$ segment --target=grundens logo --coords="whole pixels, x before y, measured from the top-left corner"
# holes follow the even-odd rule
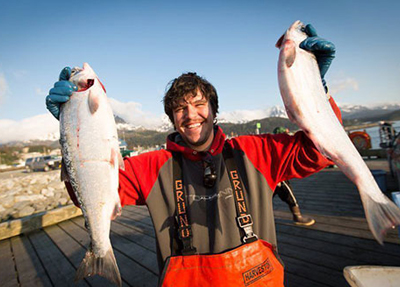
[[[273,269],[272,265],[270,263],[269,258],[262,263],[256,266],[242,274],[243,276],[244,284],[247,286],[256,281],[260,279],[270,273]]]

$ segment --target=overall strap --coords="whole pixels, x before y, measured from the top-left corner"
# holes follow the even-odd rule
[[[175,213],[175,217],[178,229],[178,234],[179,238],[183,244],[182,255],[191,255],[196,253],[196,249],[193,245],[193,237],[192,230],[188,214],[188,199],[186,191],[184,187],[183,181],[182,170],[182,155],[179,153],[173,152],[173,186],[175,202],[176,209]]]
[[[228,174],[234,194],[234,198],[237,215],[236,219],[239,227],[244,233],[242,240],[245,243],[250,243],[255,241],[259,238],[253,231],[252,224],[253,226],[253,221],[251,216],[248,210],[245,198],[245,193],[243,183],[241,178],[235,161],[233,155],[232,147],[226,142],[225,143],[223,151],[223,155]]]

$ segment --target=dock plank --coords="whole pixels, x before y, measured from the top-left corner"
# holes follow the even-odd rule
[[[316,230],[311,230],[306,228],[300,227],[291,226],[283,225],[278,223],[276,226],[278,237],[282,232],[290,234],[294,238],[299,238],[300,241],[304,238],[326,242],[334,244],[352,247],[358,250],[366,250],[379,252],[381,254],[393,255],[398,256],[399,252],[399,245],[397,244],[386,243],[384,246],[379,245],[375,240],[360,238],[355,237],[346,235],[338,234]]]
[[[284,280],[284,286],[287,287],[326,287],[326,285],[312,280],[312,279],[299,276],[296,275],[289,272],[285,269]]]
[[[153,224],[151,218],[150,218],[148,213],[144,213],[140,211],[140,209],[136,211],[131,209],[125,209],[124,212],[127,216],[128,217],[135,220],[135,222],[141,223],[145,224],[149,226],[153,226]]]
[[[28,236],[39,258],[46,270],[49,276],[51,281],[54,286],[71,286],[71,282],[73,282],[75,277],[76,270],[68,260],[58,248],[47,235],[43,230],[41,230],[30,234]],[[76,284],[76,286],[89,286],[85,281],[81,281]]]
[[[119,222],[113,222],[112,225],[111,230],[117,234],[122,236],[130,240],[152,252],[156,252],[156,241],[154,237],[142,232],[137,230],[135,226],[131,226],[131,225]]]
[[[1,241],[0,242],[0,260],[1,264],[0,273],[0,281],[2,286],[12,287],[13,286],[18,286],[18,282],[14,263],[13,255],[11,249],[11,243],[9,239]]]
[[[149,249],[142,246],[143,245],[138,244],[135,237],[131,239],[125,237],[114,232],[113,228],[110,237],[113,243],[113,249],[117,250],[133,260],[143,267],[147,269],[155,275],[159,276],[158,275],[159,270],[158,270],[156,253],[154,248]],[[74,219],[74,222],[78,224],[79,226],[83,226],[84,222],[83,217]],[[139,236],[143,237],[143,234],[139,234]],[[153,238],[150,239],[153,240],[155,247],[155,242]]]
[[[346,265],[362,265],[366,264],[383,265],[388,265],[397,264],[399,261],[399,254],[389,254],[366,249],[357,248],[347,245],[342,245],[332,242],[322,241],[312,238],[314,232],[310,232],[309,237],[304,237],[295,238],[289,233],[280,232],[278,236],[279,240],[278,243],[279,251],[283,245],[286,250],[299,249],[307,250],[311,249],[320,251],[320,256],[316,257],[316,261],[323,257],[324,260],[321,265],[327,264],[328,267],[336,268],[336,270],[343,270],[343,261]],[[347,238],[348,241],[357,240],[356,238]],[[308,253],[305,251],[304,258],[309,257]],[[371,247],[375,244],[372,240],[371,243]],[[397,251],[400,252],[400,246]],[[335,263],[341,263],[337,266]],[[303,256],[303,253],[298,255]],[[289,244],[290,248],[287,248]],[[328,259],[328,262],[324,262]]]
[[[284,240],[282,236],[279,237],[280,240],[278,244],[279,249],[279,253],[283,257],[288,257],[300,259],[305,262],[323,267],[340,272],[343,270],[343,262],[346,261],[345,266],[352,265],[358,265],[359,261],[349,258],[344,258],[338,255],[330,253],[324,252],[324,250],[317,249],[312,245],[302,245],[298,244],[296,245],[292,244],[294,240]],[[336,250],[336,247],[333,249]]]
[[[324,286],[337,287],[349,286],[346,281],[341,272],[333,270],[329,268],[319,266],[315,264],[309,263],[297,258],[293,258],[288,256],[282,255],[281,257],[285,264],[285,269],[293,275],[295,275],[299,278],[302,278],[310,280]],[[289,281],[286,287],[298,287]],[[314,286],[313,284],[308,286]]]
[[[150,215],[149,212],[149,211],[146,205],[136,205],[138,206],[132,205],[128,205],[123,208],[126,209],[130,211],[132,211],[143,214],[144,215]]]
[[[307,286],[318,287],[327,286],[338,287],[349,286],[343,276],[343,267],[350,265],[367,265],[400,266],[400,241],[397,230],[390,231],[384,246],[380,246],[372,237],[365,219],[361,201],[356,187],[338,169],[328,169],[304,179],[291,181],[302,212],[315,218],[317,223],[310,227],[301,227],[294,225],[288,207],[278,197],[274,197],[274,209],[279,253],[285,264],[285,287]],[[1,286],[72,286],[76,271],[89,244],[90,238],[84,226],[84,217],[77,217],[49,227],[45,227],[36,232],[0,240],[0,278]],[[110,236],[123,281],[123,286],[157,286],[158,275],[155,234],[147,206],[125,206],[120,217],[111,223],[111,231]],[[82,280],[78,286],[111,286],[106,280],[98,276]]]
[[[121,275],[124,281],[131,286],[156,286],[158,281],[158,276],[151,271],[139,264],[137,261],[133,260],[121,252],[116,250],[115,246],[121,244],[117,241],[120,239],[116,237],[112,242],[114,252]],[[84,226],[84,222],[82,217],[78,217],[68,222],[74,224],[61,223],[59,225],[84,246],[89,246],[90,239],[89,235]],[[135,247],[133,243],[129,248]]]
[[[126,238],[135,243],[149,250],[149,251],[156,252],[156,241],[154,236],[149,235],[147,231],[137,227],[131,220],[126,219],[124,220],[116,220],[112,222],[111,227],[111,231]],[[84,224],[84,220],[81,216],[81,218],[76,218],[71,221],[81,226]]]
[[[135,213],[129,213],[125,212],[114,221],[117,222],[134,227],[138,230],[138,229],[142,232],[155,238],[155,234],[154,230],[153,225],[154,224],[150,223],[151,224],[141,221],[140,222],[142,215],[138,217]]]
[[[329,232],[338,234],[349,235],[367,239],[374,239],[374,238],[368,226],[367,221],[363,218],[346,217],[336,216],[326,216],[315,214],[308,214],[302,213],[315,219],[316,223],[314,225],[305,227],[304,228]],[[290,212],[276,211],[274,213],[276,221],[281,224],[288,225],[294,225],[292,220],[292,216]],[[400,244],[400,240],[397,229],[390,229],[385,236],[384,241],[386,243],[393,243]]]
[[[132,241],[125,238],[113,232],[112,231],[111,238],[114,242],[114,248],[122,253],[126,256],[133,260],[143,267],[144,267],[158,277],[159,269],[158,271],[157,258],[155,251],[150,251],[146,249]]]
[[[53,286],[44,268],[34,250],[30,242],[26,236],[22,235],[20,236],[16,236],[11,239],[12,248],[15,260],[19,283],[21,287],[44,287]]]
[[[67,233],[57,225],[55,225],[45,229],[46,234],[50,237],[60,250],[68,259],[71,262],[75,269],[78,269],[79,266],[84,257],[86,250],[84,247],[77,242]],[[99,276],[96,276],[83,279],[91,286],[95,286],[114,287],[115,285],[111,283],[106,279]]]

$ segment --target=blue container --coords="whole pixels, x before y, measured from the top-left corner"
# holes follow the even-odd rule
[[[372,175],[373,175],[375,180],[380,188],[382,192],[386,192],[387,191],[386,176],[386,171],[382,170],[371,170]]]

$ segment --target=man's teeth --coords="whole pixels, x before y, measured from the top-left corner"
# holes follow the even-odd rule
[[[197,123],[193,124],[186,126],[189,128],[193,128],[197,127],[201,125],[201,123]]]

